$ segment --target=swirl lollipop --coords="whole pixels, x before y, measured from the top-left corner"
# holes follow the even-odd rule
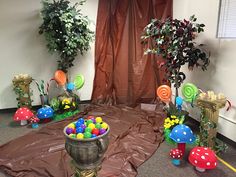
[[[187,83],[183,85],[182,90],[182,94],[184,97],[186,102],[191,102],[195,100],[198,93],[198,89],[194,84],[190,83]]]
[[[166,102],[164,103],[169,103],[171,98],[172,93],[171,88],[167,85],[160,85],[162,86],[158,87],[157,92],[156,92],[158,97],[162,100],[160,101]]]

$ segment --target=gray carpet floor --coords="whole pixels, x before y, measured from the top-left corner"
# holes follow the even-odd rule
[[[171,148],[174,148],[174,146],[170,145],[165,142],[163,142],[157,150],[152,157],[142,164],[138,169],[138,177],[236,177],[236,173],[231,170],[220,162],[218,164],[217,168],[213,170],[207,170],[206,172],[202,173],[196,171],[191,164],[188,163],[187,159],[187,155],[192,147],[187,145],[186,155],[182,161],[180,166],[175,166],[171,164],[171,160],[169,156],[169,152]],[[31,131],[38,131],[26,126],[19,126],[14,122],[12,120],[13,112],[4,111],[0,111],[0,145],[1,145],[9,141],[18,137],[22,136]],[[235,168],[236,168],[236,148],[229,146],[226,152],[221,155],[221,157]],[[0,177],[10,177],[5,175],[0,172]],[[39,126],[43,126],[42,124]]]

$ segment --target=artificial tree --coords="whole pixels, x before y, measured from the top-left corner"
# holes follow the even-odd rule
[[[175,84],[173,85],[176,89],[176,98],[178,95],[178,89],[186,78],[185,74],[181,71],[181,67],[187,64],[189,69],[191,70],[195,67],[201,67],[204,72],[209,64],[209,55],[202,48],[203,44],[198,44],[193,40],[197,37],[197,33],[200,33],[204,31],[204,24],[200,24],[196,23],[197,18],[193,14],[189,20],[181,20],[169,18],[163,21],[155,19],[152,19],[150,23],[144,28],[144,33],[141,38],[143,43],[148,45],[148,46],[145,52],[147,55],[148,53],[161,55],[163,59],[160,63],[159,61],[160,66],[164,66],[166,73],[166,77],[169,82]]]
[[[58,68],[66,72],[67,72],[69,68],[73,66],[73,62],[78,54],[78,50],[81,55],[90,48],[90,43],[93,39],[94,33],[89,28],[89,20],[87,16],[83,16],[80,9],[77,10],[77,6],[84,4],[85,0],[79,1],[81,2],[74,4],[76,5],[71,6],[69,1],[65,0],[53,0],[53,2],[49,2],[49,0],[42,0],[43,6],[41,13],[41,17],[42,15],[43,22],[39,29],[39,33],[44,35],[46,39],[47,43],[47,47],[50,52],[59,52],[60,58],[58,61]]]

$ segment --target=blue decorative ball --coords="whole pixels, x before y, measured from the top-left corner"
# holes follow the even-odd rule
[[[94,134],[92,134],[91,138],[93,138],[98,137]]]
[[[67,84],[67,89],[68,91],[72,91],[76,88],[75,87],[74,83],[70,82]]]
[[[83,118],[79,118],[78,121],[82,124],[84,124],[84,119]]]
[[[183,104],[183,99],[180,97],[176,97],[176,104],[180,106]]]
[[[77,127],[79,128],[76,128],[76,133],[78,134],[79,133],[83,133],[84,131],[85,130],[81,127]]]
[[[79,121],[78,120],[75,124],[76,127],[80,127],[83,123],[82,123]]]

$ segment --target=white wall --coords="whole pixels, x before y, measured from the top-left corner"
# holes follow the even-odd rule
[[[17,103],[15,99],[16,96],[12,89],[12,79],[15,74],[26,73],[31,75],[35,80],[48,80],[52,78],[57,66],[57,60],[58,56],[49,54],[46,47],[46,42],[43,35],[38,35],[38,28],[42,22],[39,16],[39,12],[41,8],[41,0],[0,0],[0,59],[1,63],[0,68],[0,109],[16,107]],[[81,97],[82,100],[90,100],[93,85],[94,69],[94,42],[91,46],[91,50],[87,52],[85,56],[78,56],[78,60],[76,60],[75,64],[70,73],[72,80],[74,75],[80,73],[85,76],[85,85],[78,93]],[[86,4],[82,8],[83,15],[87,15],[92,20],[91,29],[95,31],[95,27],[97,12],[98,0],[87,0]],[[30,86],[33,90],[33,105],[40,105],[39,94],[34,83]],[[78,1],[74,0],[70,0],[73,4]],[[55,87],[50,90],[59,91]]]
[[[206,25],[204,33],[199,35],[198,40],[200,42],[207,44],[207,48],[211,51],[211,63],[208,69],[208,71],[204,72],[199,69],[195,70],[191,72],[186,68],[183,69],[186,74],[187,72],[187,78],[185,82],[191,82],[195,84],[199,87],[204,90],[212,90],[218,93],[220,92],[224,93],[231,102],[236,106],[236,94],[235,90],[236,86],[236,44],[236,40],[229,40],[217,39],[216,36],[217,25],[219,4],[219,0],[178,0],[174,0],[173,10],[173,14],[174,18],[183,19],[188,19],[191,15],[195,14],[198,19],[197,22],[202,23]],[[226,108],[222,109],[220,114],[219,123],[219,132],[236,142],[236,107],[234,106],[226,113]],[[191,110],[191,114],[197,119],[199,119],[199,111]]]

